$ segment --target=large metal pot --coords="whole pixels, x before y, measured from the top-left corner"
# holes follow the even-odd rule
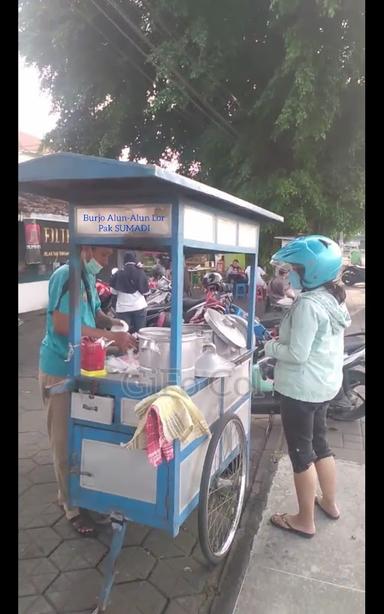
[[[202,340],[202,344],[213,343],[213,333],[212,329],[205,324],[186,323],[188,324],[183,324],[182,331],[183,329],[183,333],[196,333],[198,337]]]
[[[151,370],[168,374],[170,362],[170,347],[171,329],[162,327],[147,327],[140,330],[138,334],[139,342],[139,360],[141,367],[147,370]],[[182,331],[182,347],[181,351],[182,357],[181,367],[183,380],[183,374],[193,378],[195,374],[195,364],[197,357],[201,354],[203,345],[203,338],[198,336],[195,332],[188,332]]]

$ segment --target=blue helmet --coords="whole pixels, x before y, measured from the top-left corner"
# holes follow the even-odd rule
[[[309,289],[313,289],[332,281],[337,278],[342,266],[342,255],[341,250],[338,244],[329,238],[319,235],[300,236],[290,242],[275,253],[272,257],[272,263],[277,264],[287,263],[293,265],[300,265],[304,270],[301,280],[304,288]]]

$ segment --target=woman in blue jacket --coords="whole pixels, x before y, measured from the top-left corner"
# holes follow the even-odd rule
[[[327,433],[326,418],[328,405],[341,389],[343,375],[344,329],[352,323],[345,305],[346,294],[344,289],[337,280],[342,267],[342,255],[339,246],[332,240],[322,236],[313,235],[296,239],[279,250],[272,258],[272,263],[278,266],[287,265],[296,276],[303,290],[281,322],[279,339],[268,342],[265,347],[265,355],[277,359],[275,370],[275,389],[281,396],[281,417],[294,474],[294,480],[299,509],[297,514],[274,514],[270,521],[277,527],[307,538],[315,536],[314,509],[315,503],[330,518],[336,520],[340,517],[336,501],[336,475],[334,458],[326,438]],[[320,484],[321,496],[316,497],[317,478]]]

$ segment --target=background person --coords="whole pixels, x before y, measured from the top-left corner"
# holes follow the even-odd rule
[[[240,265],[239,261],[235,258],[232,263],[229,267],[226,274],[228,283],[232,283],[234,286],[238,283],[246,283],[246,276]]]
[[[268,296],[271,302],[279,304],[291,304],[295,298],[295,293],[292,288],[288,278],[288,269],[283,267],[279,267],[277,271],[277,275],[269,282],[268,289]]]
[[[130,332],[137,332],[146,325],[147,302],[145,297],[149,292],[149,287],[148,280],[143,268],[137,266],[137,260],[135,252],[128,251],[124,256],[124,268],[116,272],[111,279],[111,289],[113,294],[117,295],[115,311],[118,318],[123,320],[128,324]]]
[[[263,278],[266,274],[262,267],[258,266],[257,265],[256,276],[256,286],[258,286],[264,289],[267,289],[267,284]],[[245,273],[247,277],[248,284],[248,286],[250,282],[251,266],[247,266],[245,270]]]

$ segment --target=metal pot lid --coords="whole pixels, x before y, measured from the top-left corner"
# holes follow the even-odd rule
[[[210,343],[205,346],[205,350],[198,358],[195,365],[195,375],[198,377],[227,377],[232,374],[233,364],[216,353],[216,346],[212,343]]]
[[[246,348],[246,336],[239,329],[238,324],[232,319],[228,315],[222,314],[209,307],[206,311],[204,316],[205,320],[218,336],[226,343],[236,348]]]
[[[157,341],[170,341],[171,335],[171,329],[166,327],[146,327],[140,329],[138,333],[139,338],[146,339],[154,339]],[[182,338],[185,340],[189,340],[197,338],[196,332],[192,330],[188,331],[182,330]]]
[[[227,317],[234,321],[237,325],[239,329],[243,334],[247,339],[248,331],[248,320],[240,316],[233,314],[231,314],[227,316]],[[253,335],[253,344],[254,346],[256,342],[256,338],[254,333]]]

